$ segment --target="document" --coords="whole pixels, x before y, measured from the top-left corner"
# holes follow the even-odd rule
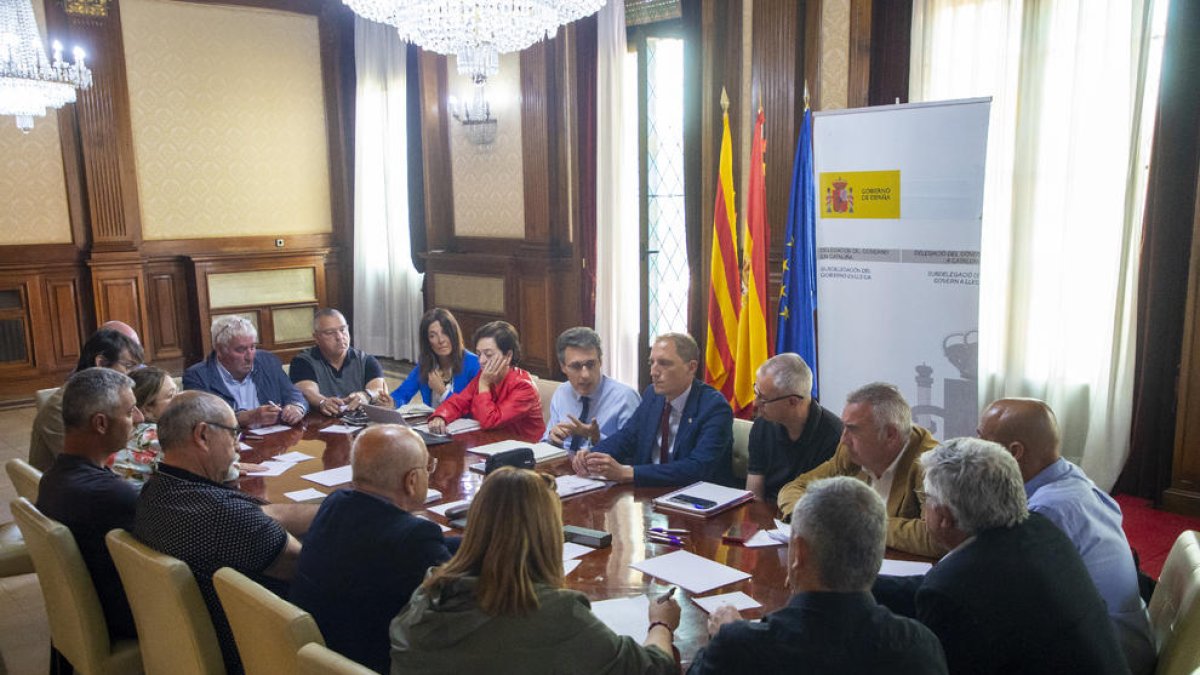
[[[470,503],[470,499],[465,499],[446,503],[431,507],[426,510],[436,513],[442,517],[446,517],[446,511],[457,506]]]
[[[246,476],[259,477],[269,477],[278,476],[294,466],[295,464],[291,462],[281,462],[268,460],[260,464],[264,469],[259,471],[247,473]]]
[[[271,460],[281,462],[297,463],[314,459],[316,458],[301,452],[294,451],[268,458]]]
[[[580,559],[573,559],[569,560],[565,560],[563,566],[564,576],[568,575],[578,567],[581,563]],[[447,530],[450,528],[446,528]]]
[[[290,430],[294,427],[278,424],[270,426],[258,428],[253,428],[248,430],[249,433],[257,435],[267,435]]]
[[[515,440],[505,440],[469,449],[469,452],[486,456],[491,456],[502,452],[519,448],[529,448],[533,449],[535,464],[567,456],[567,450],[545,442],[533,443]]]
[[[305,488],[307,489],[298,490],[284,493],[284,496],[296,502],[318,502],[323,500],[328,495],[314,488]]]
[[[556,490],[560,498],[565,498],[607,487],[610,483],[604,481],[581,477],[571,474],[556,477]]]
[[[761,604],[749,596],[744,593],[740,592],[735,592],[703,597],[692,597],[693,602],[699,606],[706,612],[710,614],[722,605],[729,604],[739,611],[761,608]]]
[[[593,602],[591,608],[594,615],[598,618],[616,634],[631,637],[640,643],[645,640],[649,627],[648,611],[649,607],[649,598],[643,594],[637,596]]]
[[[688,515],[711,516],[753,499],[752,492],[701,481],[652,500],[655,507]]]
[[[767,530],[759,530],[742,544],[744,547],[751,548],[780,546],[785,545],[786,541],[779,541],[771,535],[771,531]]]
[[[253,448],[252,446],[247,444],[243,442],[239,442],[237,448],[239,452],[243,452],[252,450]]]
[[[887,559],[883,559],[879,574],[883,575],[898,576],[917,576],[926,574],[931,569],[932,564],[927,562],[905,561]]]
[[[303,479],[311,481],[327,487],[332,487],[350,482],[352,478],[352,469],[350,465],[327,470],[302,476]]]
[[[320,433],[345,434],[352,434],[364,428],[356,426],[341,423],[337,423],[320,429]]]
[[[427,504],[438,501],[442,499],[443,495],[440,491],[431,487],[427,488],[427,492],[425,502]]]
[[[571,542],[565,542],[563,545],[563,560],[566,561],[594,552],[596,549]]]
[[[694,594],[702,593],[750,578],[751,574],[715,562],[683,550],[678,550],[671,553],[630,564],[633,568],[669,584],[677,585]]]

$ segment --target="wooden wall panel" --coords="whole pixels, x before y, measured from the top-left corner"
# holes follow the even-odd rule
[[[551,289],[553,281],[545,276],[531,278],[523,277],[519,279],[520,314],[518,324],[520,331],[524,356],[522,367],[540,374],[544,374],[550,371],[555,359],[551,356],[557,335],[547,319],[548,308],[552,306],[553,295]]]
[[[152,353],[156,365],[165,360],[177,360],[181,363],[192,350],[187,317],[191,316],[187,290],[187,269],[180,261],[150,262],[146,268],[150,334],[144,342]]]
[[[848,108],[866,107],[869,103],[869,88],[871,80],[872,52],[872,30],[873,4],[872,0],[851,0],[848,70]]]
[[[73,274],[66,277],[48,278],[43,281],[43,287],[46,298],[47,315],[52,346],[51,363],[59,367],[69,367],[77,363],[81,350],[79,318],[80,301],[77,276]]]

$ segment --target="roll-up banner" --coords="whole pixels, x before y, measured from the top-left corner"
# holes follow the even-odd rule
[[[819,112],[814,115],[814,168],[817,190],[818,364],[823,405],[840,412],[849,391],[879,380],[897,385],[913,408],[913,422],[933,431],[939,439],[975,434],[978,418],[978,335],[981,222],[990,98]]]

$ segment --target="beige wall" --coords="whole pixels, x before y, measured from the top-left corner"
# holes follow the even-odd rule
[[[56,110],[51,109],[45,117],[34,118],[34,129],[26,135],[16,128],[14,117],[0,116],[0,245],[56,243],[70,243],[72,239]],[[32,2],[45,46],[44,10],[41,2]]]
[[[315,17],[258,9],[153,0],[122,0],[121,7],[143,235],[147,240],[258,235],[312,234],[331,231],[328,153],[317,22]]]
[[[486,90],[493,117],[499,121],[496,142],[486,146],[472,146],[458,121],[451,118],[449,131],[453,186],[455,232],[456,236],[515,238],[524,238],[524,214],[522,139],[520,104],[520,55],[515,53],[500,56],[498,74],[487,81]],[[457,74],[456,58],[450,57],[449,62],[449,92],[460,101],[469,102],[473,96],[473,85],[470,79]]]
[[[850,15],[850,0],[825,0],[822,4],[819,77],[820,81],[820,95],[819,110],[845,109],[848,104]]]

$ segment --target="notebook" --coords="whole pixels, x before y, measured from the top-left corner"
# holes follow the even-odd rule
[[[664,495],[653,500],[655,508],[693,516],[709,517],[752,500],[754,494],[747,490],[726,487],[702,481]]]

